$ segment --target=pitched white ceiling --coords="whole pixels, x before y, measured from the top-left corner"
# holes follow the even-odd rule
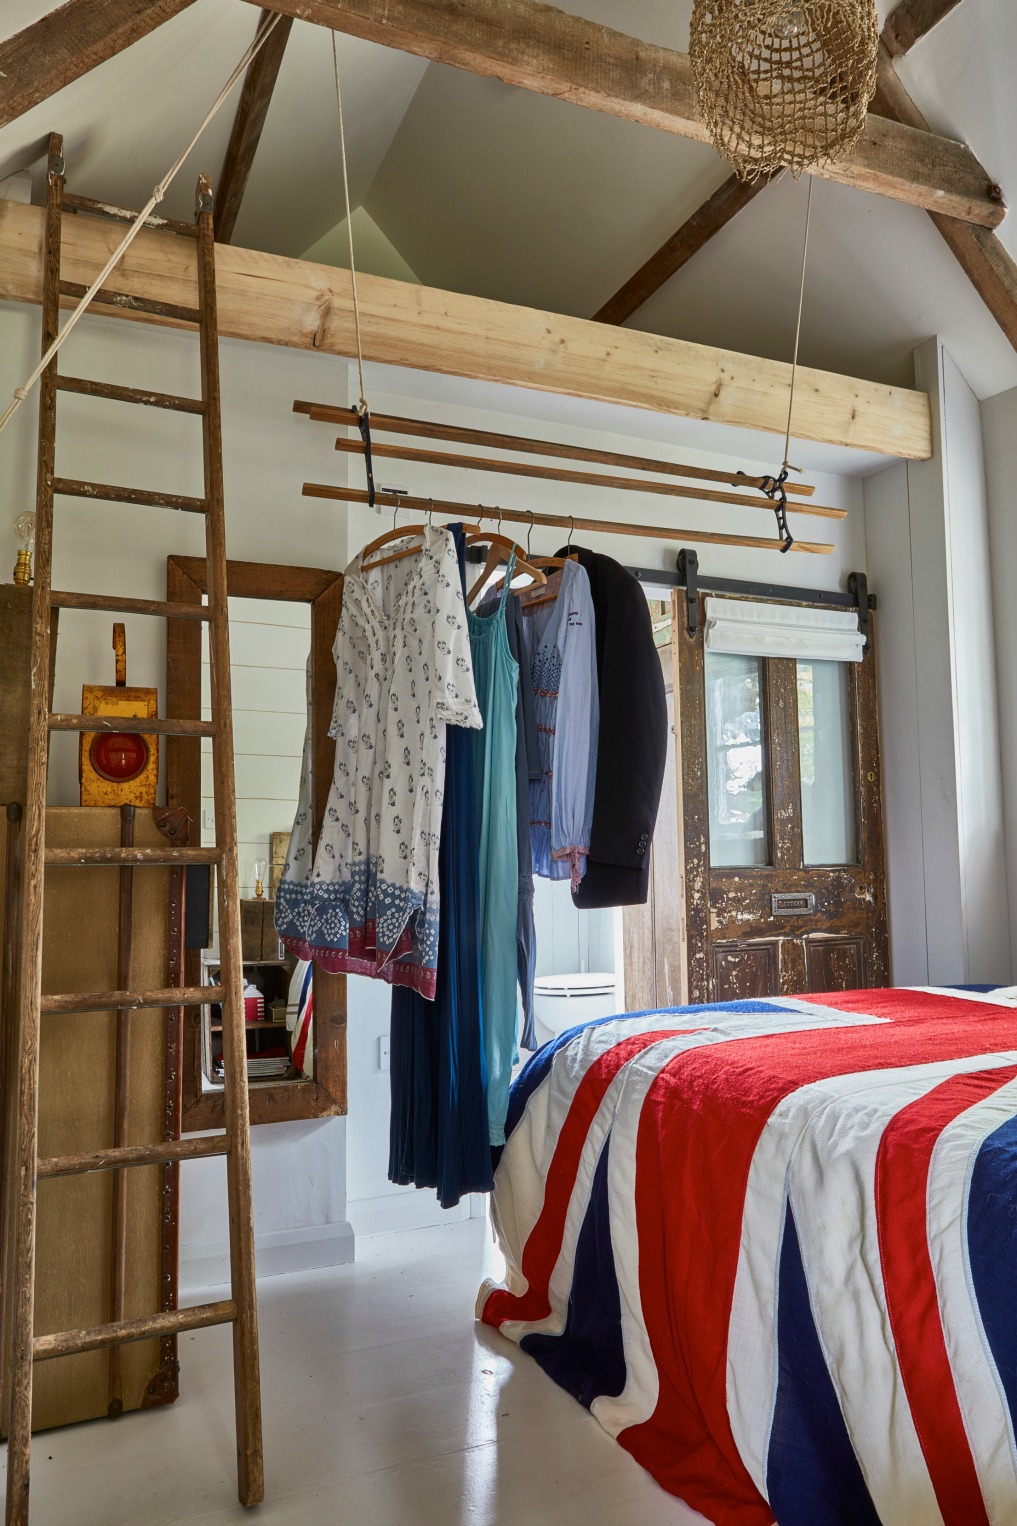
[[[591,314],[727,176],[727,166],[708,147],[344,37],[340,41],[353,204],[364,208],[380,232],[363,246],[359,262],[403,260],[425,283],[576,314]],[[910,382],[912,348],[931,333],[941,333],[979,396],[1017,385],[1017,358],[924,213],[818,180],[802,342],[804,362],[888,382]],[[259,12],[238,0],[197,0],[187,11],[0,132],[0,178],[42,156],[48,129],[63,130],[70,184],[80,192],[139,206],[189,136],[252,36]],[[790,355],[804,213],[804,188],[787,182],[766,191],[629,321],[633,326],[783,359]],[[329,33],[298,21],[293,28],[236,231],[236,242],[280,253],[343,258],[341,239],[325,237],[341,219],[341,194]],[[964,138],[1017,205],[1017,98],[1009,77],[1017,50],[1017,7],[1009,0],[964,0],[902,63],[904,81],[936,129]],[[692,0],[564,0],[564,8],[667,46],[686,48]],[[170,215],[188,216],[199,167],[218,177],[232,118],[235,96],[208,130],[164,205]],[[2,0],[0,35],[16,32],[46,12],[55,0]],[[1017,209],[1000,235],[1017,256]],[[879,0],[881,19],[893,0]]]
[[[33,162],[40,172],[48,131],[64,133],[68,183],[77,193],[140,207],[192,134],[254,36],[260,11],[237,0],[199,0],[137,43],[0,130],[0,178]],[[236,228],[235,241],[272,252],[299,255],[335,225],[343,211],[334,80],[329,32],[319,27],[295,21]],[[427,66],[424,61],[345,36],[339,39],[352,203],[360,206]],[[162,206],[169,216],[190,217],[197,174],[203,169],[218,179],[240,90],[239,83],[182,169]],[[52,0],[4,0],[0,8],[0,36],[16,32],[52,9]]]

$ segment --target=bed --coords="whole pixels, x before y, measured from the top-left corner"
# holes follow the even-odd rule
[[[1013,1526],[1017,1519],[1017,998],[1014,991],[899,989],[703,1006],[617,1017],[564,1035],[535,1054],[514,1084],[493,1201],[495,1229],[507,1263],[505,1282],[481,1288],[477,1315],[523,1348],[668,1490],[720,1526]]]

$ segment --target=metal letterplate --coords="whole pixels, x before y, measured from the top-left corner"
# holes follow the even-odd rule
[[[779,893],[771,895],[771,910],[773,916],[792,916],[813,915],[816,911],[815,893]]]

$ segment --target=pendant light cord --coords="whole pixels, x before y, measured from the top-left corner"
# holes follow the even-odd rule
[[[768,476],[763,478],[761,484],[762,491],[773,503],[778,533],[781,541],[780,550],[786,554],[795,544],[786,519],[788,506],[786,484],[790,471],[801,469],[790,465],[789,456],[794,403],[798,366],[811,219],[814,178],[810,175],[799,294],[792,365],[783,466],[778,477]]]
[[[790,392],[783,467],[784,472],[799,469],[790,467],[789,458],[792,419],[799,355],[810,231],[814,182],[814,177],[810,174],[801,271],[801,277],[794,346]]]
[[[348,168],[336,32],[331,30],[331,40],[339,132],[340,151],[350,270],[359,381],[359,403],[353,406],[364,447],[369,507],[374,508],[376,494],[374,477],[370,425],[370,412],[366,397],[360,311],[357,285]]]
[[[109,276],[119,263],[152,211],[163,199],[168,188],[240,77],[257,54],[281,18],[275,13],[261,27],[207,112],[196,132],[163,178],[154,188],[148,201],[77,305],[25,383],[14,391],[11,402],[0,419],[1,433],[60,349],[99,291],[105,286]]]

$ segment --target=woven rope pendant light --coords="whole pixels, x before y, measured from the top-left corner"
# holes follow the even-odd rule
[[[815,164],[840,157],[854,144],[862,129],[876,83],[878,25],[874,0],[695,0],[691,28],[690,56],[701,109],[714,143],[742,180],[750,181],[788,167],[796,178]]]

